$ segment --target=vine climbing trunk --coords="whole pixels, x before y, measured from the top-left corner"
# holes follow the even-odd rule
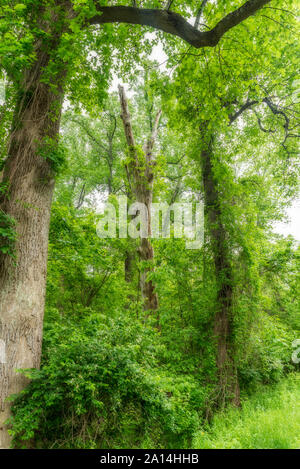
[[[0,200],[1,213],[14,219],[17,236],[15,247],[15,259],[4,253],[0,253],[0,339],[5,351],[0,368],[0,448],[9,448],[10,440],[5,423],[10,414],[10,406],[6,399],[9,395],[20,392],[27,383],[27,379],[15,370],[24,368],[38,368],[40,363],[45,292],[48,237],[51,203],[54,186],[54,174],[50,162],[45,154],[41,156],[43,143],[45,139],[53,145],[57,140],[63,96],[62,86],[57,85],[59,78],[63,81],[64,72],[61,68],[56,75],[56,87],[42,82],[41,77],[51,58],[43,46],[36,49],[36,61],[24,74],[15,110],[7,159],[4,168],[2,180],[7,186],[7,191]]]
[[[214,334],[217,344],[217,357],[216,361],[218,373],[218,385],[217,402],[218,406],[223,407],[227,401],[239,406],[240,402],[240,393],[234,355],[233,326],[233,274],[230,259],[230,255],[226,229],[222,220],[222,215],[219,192],[216,180],[214,174],[213,161],[213,137],[207,137],[204,130],[202,130],[202,142],[203,146],[201,154],[203,184],[208,225],[208,230],[212,246],[216,278],[217,282],[217,309],[214,319]]]

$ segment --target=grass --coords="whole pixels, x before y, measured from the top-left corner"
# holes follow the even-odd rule
[[[268,388],[264,387],[258,391],[244,402],[241,410],[230,409],[216,415],[211,426],[195,434],[193,445],[195,449],[277,449],[300,449],[300,374],[293,374],[276,385]]]

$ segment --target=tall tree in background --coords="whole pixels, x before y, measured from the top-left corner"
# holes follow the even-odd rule
[[[151,223],[151,208],[153,196],[153,185],[155,161],[153,157],[153,150],[157,136],[159,123],[161,115],[161,109],[157,113],[151,131],[151,135],[147,139],[143,147],[142,151],[138,148],[135,142],[128,106],[127,98],[123,87],[119,86],[119,92],[121,108],[121,117],[123,122],[129,154],[130,161],[127,167],[128,179],[132,194],[136,202],[141,203],[146,209],[147,233],[142,233],[142,227],[140,228],[141,232],[141,239],[139,249],[140,259],[148,264],[154,263],[154,252],[150,240],[152,232]],[[145,310],[149,310],[156,311],[158,307],[158,298],[152,280],[147,280],[147,276],[151,271],[153,266],[142,268],[140,281],[142,296],[144,299],[144,306]]]
[[[235,236],[232,232],[240,230],[239,221],[233,218],[234,207],[237,203],[237,196],[230,187],[235,185],[232,165],[224,144],[228,130],[239,118],[249,136],[255,127],[270,139],[270,161],[276,157],[284,178],[293,170],[297,148],[296,140],[299,135],[299,121],[297,117],[294,82],[296,78],[296,67],[292,67],[286,72],[290,58],[290,50],[296,51],[294,38],[287,35],[283,27],[280,32],[282,49],[274,56],[255,58],[256,45],[249,47],[248,51],[255,60],[255,66],[249,62],[240,48],[232,48],[235,38],[229,39],[227,44],[220,47],[217,55],[204,51],[199,55],[203,58],[196,63],[194,53],[184,52],[185,61],[178,69],[174,84],[177,96],[181,96],[177,101],[177,111],[180,117],[173,117],[175,123],[183,116],[191,130],[194,159],[200,163],[207,221],[206,227],[212,250],[216,281],[216,304],[213,323],[213,332],[216,342],[216,362],[218,373],[217,404],[222,407],[228,400],[239,406],[239,385],[237,373],[237,348],[236,339],[238,326],[243,322],[238,315],[235,297],[237,270],[237,250],[244,249],[250,253],[255,250],[247,245],[247,241],[241,233]],[[194,73],[190,75],[189,86],[182,85],[183,79],[192,68]],[[238,65],[242,68],[238,83],[235,80]],[[264,31],[257,35],[258,42],[264,42]],[[174,113],[174,100],[171,100],[170,118]],[[257,281],[249,275],[249,284],[253,281],[252,289]],[[246,261],[249,267],[253,263],[253,272],[255,263],[253,259]],[[291,194],[295,194],[296,184],[290,187]],[[248,128],[249,119],[253,124],[252,130],[248,132]],[[294,19],[290,19],[290,28],[295,27]],[[239,242],[234,241],[234,237],[239,238]],[[286,43],[290,43],[289,52]],[[223,156],[219,153],[223,148]]]

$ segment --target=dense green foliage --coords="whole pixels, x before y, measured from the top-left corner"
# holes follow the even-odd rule
[[[89,209],[76,213],[66,207],[55,205],[53,209],[50,245],[48,279],[48,296],[45,323],[42,370],[25,373],[32,379],[31,383],[15,402],[12,424],[16,447],[22,447],[22,441],[34,438],[37,447],[80,448],[188,448],[192,445],[222,445],[224,440],[199,439],[213,413],[216,371],[213,355],[214,347],[210,339],[212,326],[210,309],[214,295],[213,286],[202,285],[196,266],[203,262],[202,253],[183,249],[183,240],[157,241],[155,279],[160,298],[161,332],[151,326],[151,318],[145,319],[136,289],[127,287],[124,278],[122,254],[126,240],[108,240],[100,240],[95,233],[95,217]],[[291,362],[292,344],[300,328],[298,309],[294,302],[300,297],[294,290],[300,284],[294,277],[299,274],[299,259],[291,249],[291,244],[279,241],[276,250],[272,247],[269,260],[264,257],[264,263],[272,267],[267,276],[274,270],[284,284],[282,291],[266,277],[265,285],[266,291],[254,316],[251,336],[240,327],[243,344],[239,366],[239,373],[243,396],[252,392],[259,385],[276,382],[295,367]],[[228,439],[226,445],[252,447],[255,443],[246,432],[243,440]],[[245,417],[250,433],[253,419],[266,417],[254,408]],[[281,419],[284,410],[270,410],[270,427]],[[271,433],[264,443],[257,444],[273,447]],[[136,301],[128,304],[129,294],[136,296]],[[268,433],[270,429],[262,424],[262,432]],[[187,285],[186,270],[190,272]],[[197,283],[199,288],[192,288]]]
[[[13,402],[10,429],[14,447],[49,448],[299,448],[299,365],[292,362],[293,344],[300,334],[300,250],[298,240],[275,233],[274,224],[285,219],[285,212],[299,193],[298,141],[299,133],[297,12],[290,1],[275,0],[273,7],[237,26],[237,35],[230,31],[215,48],[191,49],[177,38],[158,35],[151,41],[141,28],[110,24],[84,29],[80,28],[95,12],[94,1],[72,1],[78,16],[67,20],[59,2],[43,2],[42,20],[47,22],[49,11],[57,18],[56,28],[67,23],[61,39],[50,50],[51,60],[43,70],[41,82],[56,89],[62,67],[68,63],[65,79],[65,98],[59,138],[44,138],[38,145],[39,156],[48,161],[57,183],[51,215],[42,363],[40,369],[18,370],[31,380],[24,391],[10,398]],[[152,133],[157,110],[163,109],[154,148],[153,181],[153,202],[206,202],[204,242],[200,249],[186,249],[186,239],[176,239],[172,230],[170,238],[150,240],[155,251],[147,279],[153,282],[159,301],[158,311],[145,311],[140,282],[147,263],[140,260],[138,239],[98,237],[96,227],[102,216],[99,209],[107,200],[117,207],[117,195],[134,199],[131,174],[132,156],[123,131],[118,95],[110,87],[113,79],[128,82],[130,114],[141,168],[146,168],[142,146]],[[48,47],[51,34],[44,30],[30,0],[0,6],[6,17],[0,21],[2,58],[0,76],[6,90],[1,119],[0,136],[4,143],[0,163],[4,165],[13,110],[22,94],[21,71],[34,63],[36,40]],[[227,379],[237,378],[241,397],[242,409],[222,408],[233,401],[229,385],[222,397],[216,325],[224,303],[230,330],[224,337],[232,366]],[[0,251],[12,254],[15,240],[14,220],[0,210]],[[210,2],[202,20],[210,27],[241,2]],[[149,58],[152,45],[157,44],[168,54],[166,71]],[[195,17],[200,2],[178,3],[173,11]],[[130,281],[126,275],[126,262],[131,255]],[[161,7],[161,2],[154,1],[150,7]]]

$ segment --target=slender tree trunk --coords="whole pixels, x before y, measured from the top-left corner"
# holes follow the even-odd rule
[[[50,59],[46,51],[41,47],[37,54],[36,62],[25,74],[19,99],[16,106],[7,160],[4,168],[3,181],[8,182],[8,192],[0,202],[0,210],[14,218],[16,223],[17,239],[15,248],[16,262],[8,255],[0,254],[0,338],[5,347],[6,361],[0,364],[0,448],[7,448],[10,444],[10,439],[4,424],[10,413],[10,406],[5,400],[11,394],[20,392],[26,384],[26,379],[14,370],[24,368],[38,368],[40,363],[45,292],[48,238],[51,202],[54,186],[54,175],[49,162],[44,156],[40,156],[40,147],[45,138],[56,140],[58,134],[63,95],[62,89],[58,87],[55,91],[48,85],[41,82],[41,76]],[[60,76],[64,75],[60,70]]]
[[[211,239],[214,260],[218,291],[217,298],[218,309],[215,315],[214,322],[214,333],[217,343],[217,365],[219,385],[217,401],[218,405],[223,407],[226,402],[231,402],[236,405],[240,405],[240,394],[234,356],[233,329],[232,307],[233,295],[233,275],[230,260],[228,243],[226,229],[223,224],[218,187],[215,180],[212,162],[212,146],[213,142],[211,137],[205,144],[205,137],[203,133],[203,139],[204,147],[201,155],[204,192],[209,234]]]
[[[135,258],[136,256],[134,252],[133,253],[134,245],[131,250],[128,249],[125,254],[124,268],[125,274],[125,281],[128,283],[132,283],[134,278],[134,270]]]

